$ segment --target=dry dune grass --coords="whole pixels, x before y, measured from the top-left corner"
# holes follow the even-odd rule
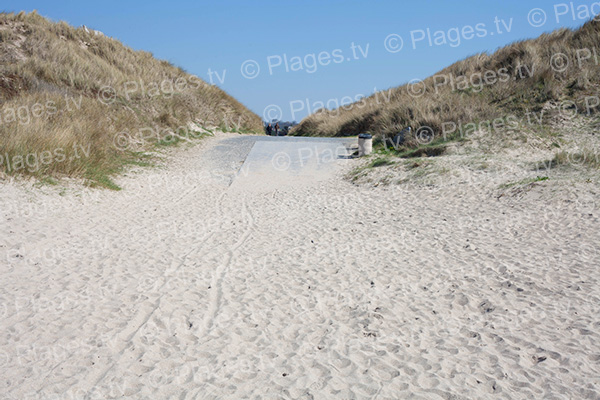
[[[562,29],[535,39],[513,43],[490,55],[482,53],[458,62],[424,80],[422,84],[406,85],[384,91],[346,107],[333,110],[322,110],[304,119],[294,130],[294,135],[329,136],[345,136],[366,132],[385,137],[392,136],[407,126],[412,126],[415,133],[422,126],[431,127],[439,139],[452,123],[458,126],[512,116],[520,120],[529,112],[537,112],[551,102],[559,102],[569,99],[575,103],[580,114],[595,113],[599,107],[590,108],[585,101],[586,96],[598,96],[600,72],[597,47],[600,42],[600,22],[592,20],[577,30]],[[407,146],[415,146],[419,143],[412,137],[406,142]],[[563,57],[554,54],[563,54],[569,59],[566,69]]]
[[[109,176],[125,163],[143,160],[142,150],[173,137],[171,131],[198,137],[198,132],[189,132],[190,123],[194,123],[195,129],[215,127],[222,129],[252,131],[262,129],[260,118],[219,88],[212,86],[165,61],[155,59],[150,52],[132,50],[115,40],[84,27],[74,28],[63,22],[53,23],[34,12],[27,14],[0,13],[0,155],[0,171],[9,174],[24,174],[84,177],[106,186],[110,186]],[[117,133],[127,139],[127,143],[114,144]]]

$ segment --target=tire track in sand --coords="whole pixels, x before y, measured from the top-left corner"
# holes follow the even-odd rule
[[[224,261],[214,272],[211,281],[211,292],[209,298],[209,303],[207,311],[202,322],[201,328],[198,333],[198,337],[202,338],[208,334],[219,311],[223,288],[223,280],[235,256],[238,249],[243,246],[250,236],[254,228],[254,219],[246,204],[246,200],[242,198],[242,211],[244,216],[247,217],[247,226],[243,233],[233,246],[229,249]],[[222,217],[222,211],[220,205],[217,207]]]
[[[117,352],[117,356],[108,366],[89,377],[84,381],[92,383],[84,389],[85,393],[89,393],[101,383],[112,369],[117,365],[131,342],[140,330],[144,327],[160,306],[164,293],[158,297],[155,303],[145,306],[143,303],[139,308],[145,308],[145,311],[140,310],[129,323],[126,328],[117,334],[114,339],[119,341],[120,345]],[[195,247],[183,256],[177,267],[173,270],[168,271],[175,274],[185,263],[187,259],[194,251],[198,252],[202,247]],[[227,192],[223,192],[218,198],[216,207],[219,215],[223,215],[221,208],[222,200]],[[207,239],[215,234],[215,232],[210,232],[199,241],[203,244]],[[165,279],[164,283],[156,290],[160,293],[168,283],[169,279]],[[178,202],[190,193],[186,192],[175,202]],[[38,394],[47,387],[44,386],[38,390]],[[236,242],[232,249],[236,249],[239,247]],[[251,233],[247,231],[247,235],[244,239],[244,242]],[[215,278],[213,277],[211,284],[214,284]],[[245,202],[242,209],[246,210]],[[162,277],[166,276],[167,270],[166,270]],[[217,310],[214,310],[213,319]],[[60,364],[51,369],[56,369]],[[211,306],[214,300],[211,298]]]
[[[131,342],[137,334],[153,315],[160,307],[161,302],[163,295],[160,295],[154,304],[145,305],[145,304],[140,305],[140,310],[129,323],[126,328],[117,334],[114,339],[120,343],[116,358],[105,368],[88,377],[83,381],[91,383],[82,390],[86,393],[91,393],[93,389],[97,387],[106,377],[111,370],[117,365]],[[195,248],[182,257],[181,261],[178,266],[173,272],[177,272],[184,264],[187,258],[193,251],[199,249]],[[165,280],[166,281],[158,288],[159,293],[169,281]],[[43,386],[37,392],[39,395],[47,386]],[[54,367],[48,374],[48,375],[54,370],[62,364],[62,363]]]

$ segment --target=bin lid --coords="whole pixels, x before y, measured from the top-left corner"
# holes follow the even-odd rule
[[[360,139],[372,139],[372,135],[368,134],[359,134],[358,137]]]

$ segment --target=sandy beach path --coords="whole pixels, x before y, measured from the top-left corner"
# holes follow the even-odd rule
[[[189,399],[253,398],[270,399],[345,399],[600,398],[600,329],[599,210],[591,189],[565,185],[558,192],[542,185],[519,198],[491,196],[489,188],[458,183],[438,188],[357,187],[339,177],[354,162],[345,158],[346,140],[271,138],[222,134],[190,149],[175,150],[161,168],[131,172],[120,179],[121,192],[45,187],[36,190],[22,183],[3,183],[0,192],[0,314],[0,397],[10,399],[69,399],[92,398]]]

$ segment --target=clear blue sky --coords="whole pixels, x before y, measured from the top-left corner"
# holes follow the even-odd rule
[[[600,5],[592,6],[595,1],[573,1],[574,11],[568,2],[541,0],[506,0],[498,1],[464,0],[458,2],[445,0],[419,1],[379,0],[276,0],[260,1],[236,0],[110,1],[23,0],[3,7],[5,11],[34,10],[56,21],[63,20],[75,26],[85,25],[101,31],[133,48],[150,51],[158,58],[165,59],[204,79],[214,82],[263,117],[265,107],[275,103],[281,110],[283,119],[302,119],[320,102],[333,106],[346,96],[371,95],[375,88],[381,90],[431,75],[457,60],[482,51],[491,51],[519,39],[536,37],[558,27],[576,27],[585,22],[585,17],[600,12]],[[253,79],[244,78],[241,69],[245,60],[255,60],[261,72]],[[251,76],[256,73],[256,64],[247,63],[245,73]],[[426,34],[428,28],[439,44],[430,45]],[[540,11],[530,12],[534,7],[545,11],[546,23]],[[404,47],[399,51],[399,37],[390,35],[400,35]],[[385,41],[389,36],[388,47],[392,52],[386,50]],[[286,72],[284,53],[289,61]]]

